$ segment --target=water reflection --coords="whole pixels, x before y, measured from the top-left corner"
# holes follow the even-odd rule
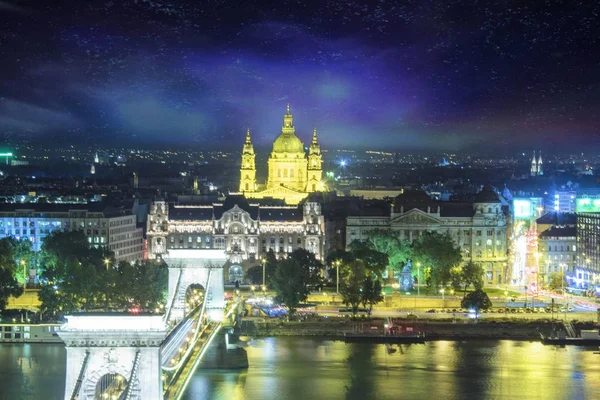
[[[271,338],[251,342],[248,349],[250,368],[243,371],[198,371],[192,380],[186,396],[188,400],[285,400],[329,399],[333,400],[376,399],[478,399],[596,399],[600,390],[600,355],[594,354],[594,349],[545,347],[538,343],[502,341],[462,342],[431,342],[425,345],[396,346],[353,344],[296,338]],[[0,345],[0,399],[32,400],[37,399],[62,399],[64,394],[65,353],[63,345]]]

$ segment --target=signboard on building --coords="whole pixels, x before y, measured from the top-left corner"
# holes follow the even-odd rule
[[[576,198],[576,213],[600,213],[600,199],[582,198]]]
[[[529,219],[534,217],[532,204],[531,200],[527,199],[514,199],[513,202],[514,217],[517,219]]]

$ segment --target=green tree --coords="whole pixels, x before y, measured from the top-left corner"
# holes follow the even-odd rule
[[[256,285],[261,285],[262,283],[262,276],[263,270],[261,265],[257,265],[257,266],[250,267],[246,272],[246,279],[247,279],[249,283]]]
[[[356,315],[359,306],[363,300],[362,291],[364,286],[364,282],[367,275],[367,270],[364,261],[360,260],[355,260],[341,266],[340,273],[341,284],[340,289],[340,293],[342,297],[342,300],[346,305],[351,307],[353,315]]]
[[[12,273],[14,278],[23,286],[28,276],[28,268],[35,267],[36,261],[36,255],[32,247],[32,243],[28,240],[18,240],[13,237],[8,237],[0,239],[0,268],[6,269]]]
[[[452,268],[459,265],[462,261],[462,257],[460,249],[448,234],[442,234],[435,232],[426,232],[418,237],[413,243],[412,250],[413,258],[412,256],[413,263],[419,263],[423,266],[431,268],[431,284],[433,287],[444,286],[452,280],[451,271]]]
[[[363,262],[365,268],[369,270],[379,278],[382,278],[383,273],[388,265],[388,259],[387,255],[373,248],[373,246],[368,242],[362,242],[358,240],[354,240],[349,244],[350,252],[350,256],[351,260],[359,260]]]
[[[310,273],[308,268],[302,265],[293,257],[278,261],[272,282],[276,295],[276,300],[285,304],[288,307],[290,319],[294,316],[298,305],[307,299],[309,292],[308,286],[310,282]]]
[[[492,303],[487,294],[481,289],[478,289],[472,292],[471,292],[464,297],[461,302],[461,307],[467,309],[474,309],[477,317],[480,309],[488,309],[492,307]]]
[[[462,273],[464,288],[465,295],[467,289],[471,284],[476,289],[482,289],[484,284],[483,277],[484,271],[482,266],[478,265],[471,261],[468,261],[462,268]]]
[[[372,276],[367,275],[363,281],[363,285],[361,293],[361,300],[363,307],[368,308],[368,312],[370,316],[372,311],[373,305],[382,301],[383,300],[382,287],[379,279],[373,279]]]
[[[398,271],[402,269],[410,257],[411,249],[410,244],[406,241],[401,240],[395,232],[387,230],[378,229],[367,232],[370,248],[387,256],[388,263],[387,268]]]
[[[295,260],[301,265],[308,270],[309,276],[309,285],[318,285],[322,283],[323,268],[323,264],[317,259],[313,253],[299,247],[289,254],[289,258],[291,258]]]
[[[23,288],[17,281],[14,276],[14,272],[7,268],[0,267],[0,313],[6,308],[8,301],[8,297],[19,297],[23,292]]]
[[[550,274],[548,286],[550,290],[559,290],[565,287],[568,287],[568,285],[564,277],[564,276],[563,272],[555,272]]]
[[[116,270],[113,270],[112,279],[115,283],[115,298],[111,299],[111,303],[118,307],[125,308],[139,307],[143,311],[151,311],[165,302],[167,293],[168,277],[168,267],[163,261],[145,260],[139,260],[132,264],[125,262],[121,262]]]

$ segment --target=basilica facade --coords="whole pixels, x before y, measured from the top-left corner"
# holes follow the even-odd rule
[[[147,229],[148,256],[153,259],[165,254],[170,249],[223,249],[228,257],[224,279],[226,283],[245,282],[245,273],[248,268],[259,265],[269,251],[273,251],[278,258],[283,258],[297,248],[302,248],[314,253],[317,259],[323,260],[325,227],[320,203],[307,201],[298,206],[263,206],[251,203],[241,195],[230,195],[225,200],[209,204],[185,204],[169,203],[160,198],[151,203]]]
[[[307,154],[303,143],[296,135],[289,103],[284,116],[280,136],[274,141],[272,150],[268,162],[268,176],[266,184],[257,184],[255,154],[249,130],[247,131],[245,143],[243,147],[240,174],[240,183],[239,190],[248,199],[262,199],[267,198],[280,199],[291,205],[298,204],[311,193],[323,191],[325,186],[322,180],[322,158],[320,146],[318,142],[316,128],[313,132],[312,141]]]

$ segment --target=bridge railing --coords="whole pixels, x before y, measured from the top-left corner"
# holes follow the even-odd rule
[[[78,378],[72,391],[70,398],[71,400],[75,400],[79,398],[79,393],[88,364],[90,356],[90,350],[86,351],[84,359],[81,366],[80,371],[78,375]]]
[[[173,305],[178,294],[179,286],[181,282],[181,278],[183,273],[181,268],[180,267],[175,288],[173,295],[169,301],[165,315],[165,322],[167,322],[168,323]]]
[[[198,316],[198,325],[195,330],[194,335],[190,342],[186,351],[181,357],[179,361],[174,366],[162,367],[163,371],[169,372],[173,372],[179,369],[184,363],[191,353],[198,339],[204,331],[202,323],[204,314],[205,314],[206,306],[209,300],[209,296],[205,295],[203,302],[202,307]],[[206,287],[209,287],[212,272],[213,271],[209,270],[207,278],[207,282]]]

